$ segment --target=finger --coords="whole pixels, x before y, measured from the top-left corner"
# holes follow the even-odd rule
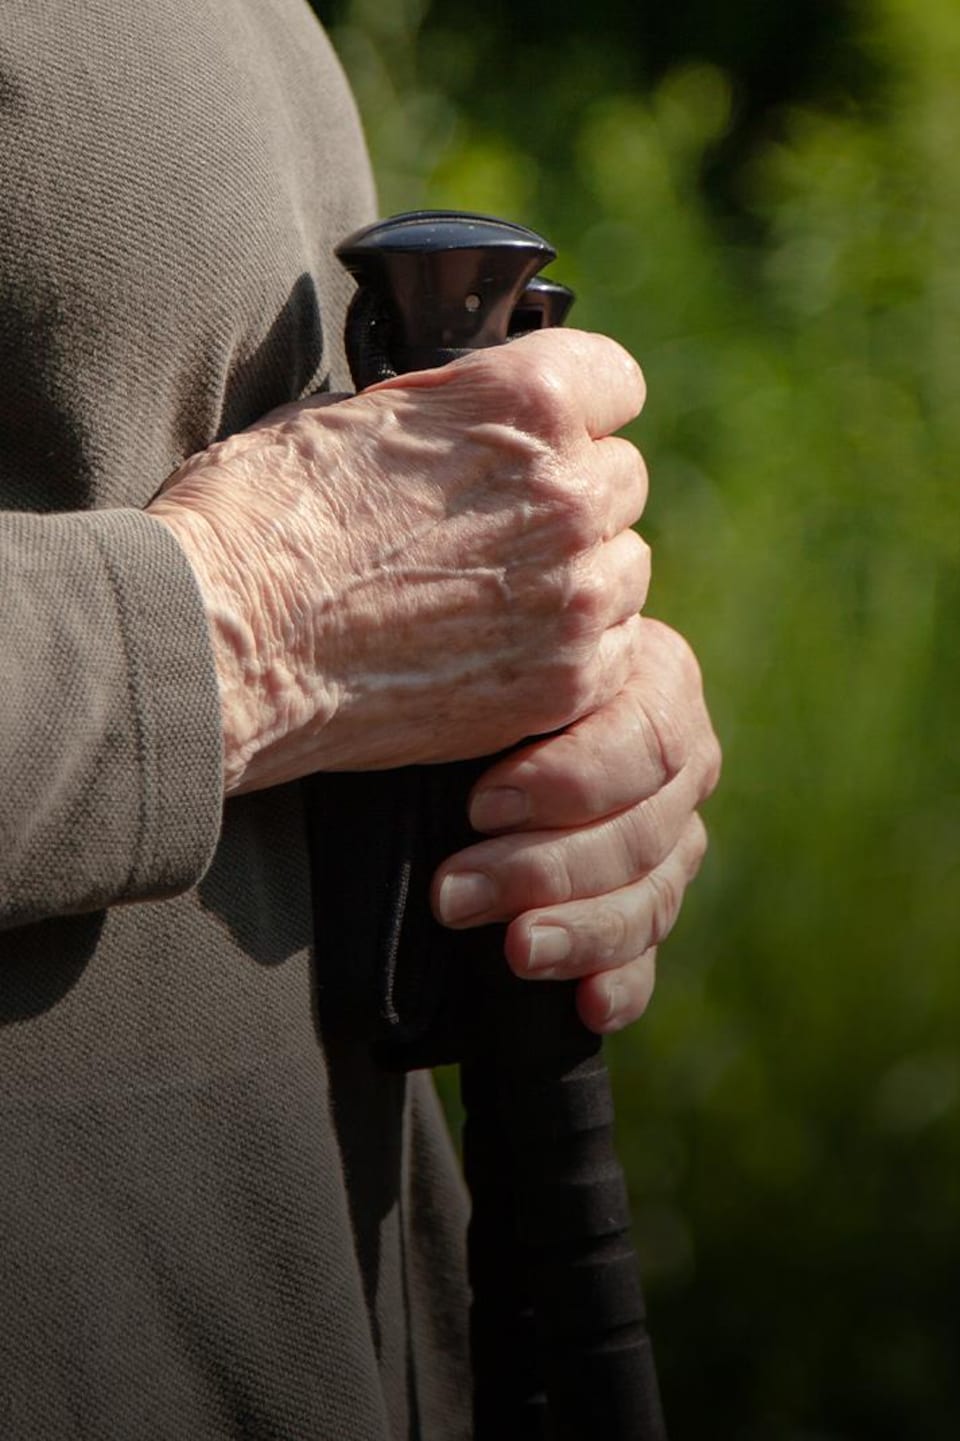
[[[651,556],[649,545],[635,531],[624,531],[609,541],[596,545],[565,573],[560,574],[550,597],[551,609],[547,619],[557,622],[556,654],[560,667],[566,667],[574,656],[579,656],[585,679],[591,675],[606,688],[611,684],[610,668],[626,682],[625,663],[632,663],[637,644],[638,613],[645,600],[650,580]],[[542,583],[544,574],[543,567],[531,565],[526,569]],[[588,700],[595,704],[596,698],[591,691]],[[629,628],[621,635],[621,626]]]
[[[469,820],[474,829],[483,832],[509,829],[580,826],[646,800],[675,778],[641,697],[633,688],[627,687],[606,704],[560,732],[522,746],[486,771],[473,789],[469,805]]]
[[[595,439],[611,435],[640,415],[646,396],[646,383],[639,364],[623,347],[606,336],[570,328],[536,331],[513,342],[508,349],[525,364],[530,356],[544,378],[577,397],[583,424],[588,435]]]
[[[581,1020],[588,1029],[599,1034],[610,1034],[620,1030],[640,1018],[646,1010],[654,992],[656,973],[656,950],[651,950],[611,975],[604,974],[589,977],[580,983],[577,989],[577,1007]]]
[[[510,919],[532,909],[605,894],[630,884],[656,868],[674,849],[695,810],[698,786],[686,771],[649,799],[598,822],[569,830],[530,831],[518,830],[477,843],[453,855],[438,869],[434,884],[438,919],[449,926],[469,926]]]
[[[651,574],[651,553],[649,545],[636,531],[626,529],[604,544],[598,552],[594,564],[602,570],[604,582],[610,597],[606,620],[607,626],[619,624],[638,615],[646,600]]]
[[[578,563],[568,605],[579,609],[586,636],[599,636],[606,631],[636,617],[645,600],[650,580],[651,562],[650,548],[640,535],[631,530],[626,530],[596,547]]]
[[[695,804],[700,805],[716,785],[720,767],[720,751],[703,698],[699,674],[688,648],[669,628],[641,616],[635,630],[637,662],[622,689],[607,702],[559,732],[521,746],[487,770],[474,787],[470,802],[470,822],[479,831],[581,826],[648,799],[687,768],[695,784]]]
[[[518,831],[481,842],[450,857],[436,872],[433,891],[435,911],[440,922],[455,928],[511,920],[527,911],[608,894],[632,883],[657,868],[673,850],[691,819],[695,804],[689,781],[684,773],[656,796],[615,816],[571,831]]]
[[[609,539],[636,524],[644,511],[649,491],[649,476],[642,454],[632,442],[620,436],[609,436],[591,443],[589,458],[596,472],[597,502],[599,513],[603,516],[602,539]]]
[[[706,850],[706,831],[699,817],[694,814],[668,857],[647,875],[623,887],[596,896],[524,913],[508,926],[504,949],[511,968],[521,977],[534,980],[567,980],[619,969],[665,940],[677,919],[687,886],[697,873]]]
[[[632,614],[622,622],[608,626],[596,640],[596,624],[577,622],[577,628],[581,631],[580,650],[587,648],[587,656],[578,655],[576,643],[566,644],[552,666],[547,663],[542,667],[536,691],[539,721],[526,729],[544,735],[557,733],[609,703],[624,688],[635,662],[639,616]]]
[[[624,688],[634,667],[638,642],[639,615],[631,612],[625,619],[606,628],[595,645],[591,667],[592,683],[584,689],[582,699],[578,705],[554,724],[544,728],[551,733],[577,722],[613,700]]]
[[[642,371],[632,356],[610,337],[568,328],[550,328],[517,338],[508,345],[475,351],[443,367],[396,376],[367,388],[365,394],[401,388],[459,391],[463,385],[484,405],[491,391],[512,395],[518,421],[536,433],[554,428],[558,418],[568,431],[576,427],[594,439],[613,434],[640,414],[647,392]]]
[[[675,774],[686,763],[696,764],[703,785],[698,801],[704,801],[715,787],[720,774],[721,752],[705,702],[700,665],[688,642],[672,628],[650,617],[643,617],[641,624],[642,629],[638,683],[644,691],[647,710],[656,727],[660,747],[669,766]]]

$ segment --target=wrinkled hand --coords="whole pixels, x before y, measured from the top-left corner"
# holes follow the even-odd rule
[[[676,920],[687,884],[695,876],[706,848],[706,833],[696,808],[712,792],[720,772],[720,750],[705,707],[698,664],[684,639],[662,623],[638,620],[640,642],[628,681],[617,695],[562,733],[528,744],[487,771],[472,790],[470,822],[482,832],[500,832],[446,860],[433,881],[433,904],[438,918],[457,928],[508,920],[505,949],[512,970],[528,979],[579,979],[578,1006],[583,1023],[596,1032],[618,1031],[644,1011],[653,990],[656,949]]]
[[[531,735],[555,730],[598,708],[622,689],[632,666],[649,571],[647,547],[631,529],[646,500],[646,474],[636,449],[613,433],[640,411],[644,390],[638,365],[614,341],[580,332],[551,329],[464,358],[440,369],[401,376],[331,405],[329,398],[289,405],[186,463],[147,511],[173,530],[194,567],[209,619],[221,692],[227,791],[258,789],[320,770],[374,769],[492,754]]]

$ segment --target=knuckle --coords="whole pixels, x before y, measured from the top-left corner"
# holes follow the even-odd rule
[[[570,427],[571,399],[568,379],[559,365],[547,357],[541,357],[535,366],[526,363],[513,367],[514,396],[518,415],[527,427],[547,440],[565,432]]]
[[[643,372],[638,361],[624,346],[608,335],[595,334],[589,337],[590,343],[589,355],[582,358],[590,364],[593,373],[608,385],[618,387],[631,401],[635,414],[639,414],[646,399],[646,384]],[[567,335],[576,334],[568,330]]]
[[[645,375],[640,364],[632,354],[623,347],[619,347],[625,383],[633,387],[636,395],[637,414],[643,407],[647,394],[647,387]]]
[[[590,926],[591,954],[600,965],[611,965],[621,959],[625,953],[629,937],[626,918],[619,908],[610,904],[598,904],[591,917]]]
[[[658,945],[666,939],[672,929],[680,908],[681,894],[668,876],[662,872],[655,871],[647,878],[651,896],[649,945]]]
[[[528,883],[532,894],[543,897],[541,904],[556,904],[570,900],[573,893],[572,878],[562,849],[559,845],[547,843],[537,847],[528,857]]]
[[[650,565],[652,553],[650,545],[639,531],[633,528],[624,530],[622,544],[633,548],[635,563],[640,564]]]
[[[719,782],[722,770],[722,750],[719,741],[711,726],[708,742],[706,746],[705,766],[702,795],[704,799],[712,794]]]
[[[602,519],[597,495],[577,467],[556,466],[554,475],[551,500],[560,543],[571,553],[581,553],[595,546],[602,534]]]
[[[555,739],[553,758],[553,775],[555,788],[562,786],[564,801],[570,813],[585,818],[601,817],[606,807],[605,792],[607,781],[606,751],[602,743],[574,733],[567,732]]]
[[[582,658],[568,655],[558,661],[552,669],[546,700],[551,714],[551,729],[559,729],[569,724],[591,709],[596,689],[593,667]]]
[[[631,443],[630,447],[632,452],[634,472],[634,480],[641,494],[642,501],[646,500],[649,490],[650,479],[648,467],[644,456],[638,447]]]
[[[528,438],[529,459],[523,479],[526,500],[537,521],[537,532],[548,553],[556,560],[568,562],[594,548],[603,536],[604,524],[603,501],[580,462],[581,457]]]
[[[550,736],[545,747],[537,757],[535,782],[543,805],[548,813],[543,815],[543,824],[572,825],[604,817],[610,809],[611,768],[608,763],[607,748],[603,740],[592,737],[589,728],[573,727]]]
[[[699,662],[691,646],[679,633],[664,626],[661,638],[665,647],[665,679],[662,701],[650,723],[665,761],[673,776],[689,762],[694,766],[700,782],[699,798],[704,799],[712,793],[719,780],[722,764],[722,751],[711,722],[704,697],[702,674]]]
[[[650,763],[664,786],[676,778],[688,763],[691,752],[691,743],[686,722],[686,712],[670,704],[663,704],[643,711],[643,734]]]
[[[649,578],[652,568],[652,552],[651,547],[644,537],[635,530],[631,529],[626,533],[631,537],[631,541],[636,553],[636,563],[645,573]]]
[[[652,573],[652,552],[650,546],[637,532],[630,530],[626,534],[633,538],[635,555],[632,561],[631,577],[635,607],[639,612],[648,594]]]
[[[657,796],[653,796],[644,802],[635,806],[621,817],[620,829],[626,861],[634,874],[650,869],[659,862],[662,848],[660,837],[660,809]]]
[[[708,849],[709,843],[709,836],[705,825],[698,813],[694,813],[691,822],[691,830],[687,870],[688,879],[692,880],[697,873]]]
[[[649,492],[649,475],[643,456],[637,447],[623,437],[619,437],[613,442],[617,447],[617,488],[620,495],[629,495],[634,512],[633,523],[639,521],[645,507]]]
[[[689,693],[702,696],[703,690],[702,672],[696,655],[688,641],[678,633],[674,632],[676,639],[674,644],[675,660],[678,674],[684,686]]]
[[[630,979],[628,987],[630,1003],[625,1019],[630,1020],[637,1019],[645,1013],[652,999],[656,983],[656,951],[652,948],[629,964]]]
[[[680,694],[702,695],[702,677],[698,660],[689,642],[676,630],[660,621],[651,619],[646,622],[648,635],[652,638],[660,669],[669,676],[670,691]]]
[[[629,738],[630,752],[627,761],[631,771],[643,784],[647,794],[659,792],[675,775],[670,759],[662,742],[660,729],[651,710],[650,698],[645,691],[631,693],[625,713],[624,735]]]
[[[605,628],[610,610],[609,584],[605,576],[595,567],[583,567],[575,577],[565,607],[565,617],[573,638],[594,638]]]

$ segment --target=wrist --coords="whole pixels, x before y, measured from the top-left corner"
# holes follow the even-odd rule
[[[243,564],[235,554],[235,543],[203,511],[182,503],[172,496],[162,495],[148,507],[147,514],[167,527],[184,551],[194,573],[206,615],[219,692],[223,748],[223,779],[225,796],[251,787],[256,778],[257,758],[280,735],[280,707],[265,664],[263,637],[265,607],[259,594],[258,565],[248,553]]]

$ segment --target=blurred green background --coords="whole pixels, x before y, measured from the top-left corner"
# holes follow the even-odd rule
[[[452,0],[318,0],[358,95],[380,181],[382,213],[426,204],[487,210],[540,228],[562,252],[553,273],[578,289],[575,323],[614,334],[643,361],[651,398],[635,434],[649,461],[653,489],[644,528],[656,555],[650,610],[678,626],[697,648],[726,758],[723,785],[708,810],[713,849],[662,959],[656,1000],[646,1020],[609,1047],[666,1401],[675,1441],[856,1441],[960,1436],[960,824],[958,744],[960,271],[960,7],[952,0],[677,0],[465,6]]]

